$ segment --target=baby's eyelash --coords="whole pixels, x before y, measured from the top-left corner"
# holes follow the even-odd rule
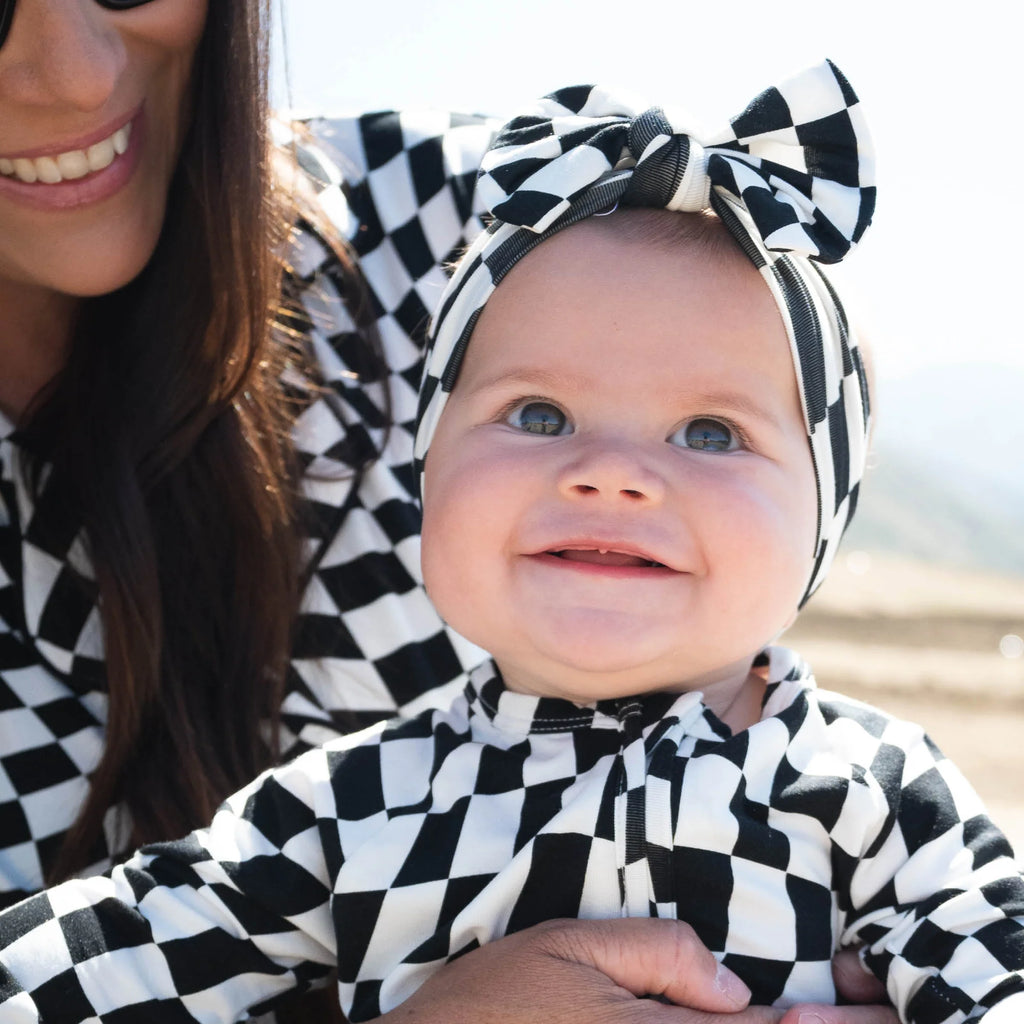
[[[500,422],[506,420],[516,409],[528,404],[536,402],[549,404],[563,411],[564,415],[568,415],[562,404],[546,396],[538,395],[523,395],[512,399],[505,403],[493,416],[493,422]]]
[[[751,448],[750,435],[737,423],[728,417],[715,415],[711,416],[692,417],[692,419],[702,418],[715,420],[726,426],[735,436],[741,447],[746,448]]]

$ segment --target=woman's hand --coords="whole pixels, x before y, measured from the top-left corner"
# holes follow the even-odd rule
[[[877,1003],[888,1003],[888,998],[884,984],[863,967],[857,949],[847,949],[835,954],[832,963],[832,974],[838,992],[846,999],[856,1004]]]
[[[619,919],[604,921],[550,921],[492,942],[454,961],[424,984],[409,1000],[380,1019],[381,1024],[536,1024],[540,1021],[571,1024],[899,1024],[894,1012],[882,1007],[804,1007],[787,1010],[748,1006],[749,990],[733,973],[720,966],[688,925],[677,921],[653,919]],[[654,995],[677,1005],[636,997]]]
[[[832,972],[837,990],[845,999],[864,1005],[834,1007],[814,1006],[802,1006],[791,1008],[783,1017],[780,1024],[898,1024],[898,1018],[891,1006],[874,1004],[889,1004],[885,988],[881,981],[864,969],[856,949],[840,951],[833,959]]]

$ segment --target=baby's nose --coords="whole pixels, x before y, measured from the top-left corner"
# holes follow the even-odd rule
[[[622,444],[605,444],[597,442],[582,446],[561,472],[559,482],[561,493],[570,498],[602,498],[633,502],[639,504],[660,502],[664,497],[666,488],[663,476],[652,464],[652,459],[638,446]]]

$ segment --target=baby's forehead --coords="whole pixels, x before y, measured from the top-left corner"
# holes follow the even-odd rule
[[[516,371],[536,379],[542,367],[556,373],[572,391],[615,378],[624,390],[639,380],[632,368],[654,363],[662,369],[660,376],[643,378],[643,384],[683,397],[751,389],[776,391],[785,405],[799,411],[797,379],[784,322],[771,292],[760,273],[716,218],[659,211],[624,209],[605,217],[594,217],[558,232],[532,248],[507,274],[486,303],[472,331],[454,391],[496,379],[511,379]]]
[[[680,330],[691,323],[697,310],[725,321],[739,331],[760,323],[763,342],[777,348],[790,359],[786,324],[775,297],[759,270],[719,218],[711,213],[688,213],[625,206],[604,215],[595,215],[549,235],[520,257],[499,282],[485,303],[468,339],[467,356],[472,354],[481,330],[487,335],[496,323],[502,325],[503,344],[514,346],[519,335],[509,327],[529,312],[541,311],[550,319],[569,319],[584,312],[584,303],[597,301],[620,323],[640,320],[640,303],[661,307],[678,322]]]

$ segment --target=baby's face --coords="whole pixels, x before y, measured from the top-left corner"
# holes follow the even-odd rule
[[[449,623],[495,656],[510,689],[583,701],[668,689],[703,689],[707,696],[746,677],[752,657],[791,621],[810,574],[817,516],[815,482],[785,330],[766,285],[741,252],[623,238],[615,218],[636,216],[628,211],[584,222],[547,240],[513,269],[487,305],[472,337],[456,388],[448,401],[426,461],[423,564],[429,593]]]

